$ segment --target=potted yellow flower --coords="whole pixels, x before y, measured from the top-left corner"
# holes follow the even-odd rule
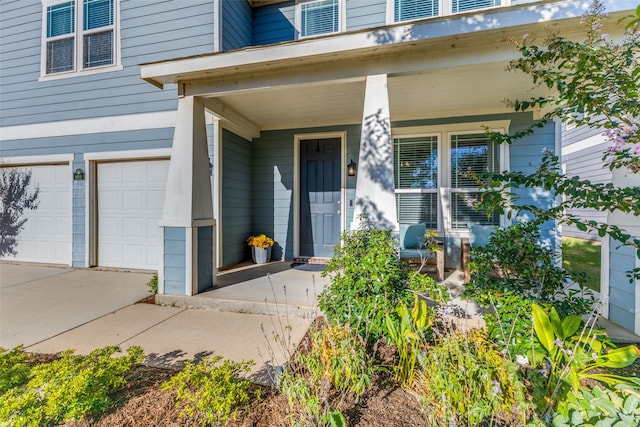
[[[251,236],[246,240],[248,245],[251,247],[251,251],[253,262],[257,264],[263,264],[269,262],[271,257],[271,250],[274,244],[274,240],[268,237],[264,233],[256,236]]]

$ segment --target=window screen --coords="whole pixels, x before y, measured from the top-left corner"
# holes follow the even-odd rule
[[[303,37],[335,32],[339,31],[339,0],[324,0],[301,4],[301,34]]]
[[[439,0],[394,0],[394,18],[395,22],[421,18],[426,17],[437,16],[439,12]]]
[[[68,2],[47,7],[46,11],[47,15],[46,20],[47,24],[46,61],[46,67],[47,73],[53,73],[74,70],[75,22],[75,2]]]

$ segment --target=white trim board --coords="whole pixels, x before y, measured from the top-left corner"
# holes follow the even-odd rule
[[[25,125],[8,126],[0,128],[0,141],[18,140],[40,138],[92,134],[125,131],[164,128],[174,128],[176,121],[176,110],[171,111],[113,116],[96,118],[31,124]]]
[[[606,142],[604,136],[598,134],[587,138],[569,145],[563,146],[562,149],[562,155],[567,155],[586,149],[602,144]]]
[[[74,160],[74,154],[59,154],[57,155],[48,155],[26,156],[4,157],[0,157],[0,166],[7,165],[24,165],[47,164],[68,163],[72,163]]]

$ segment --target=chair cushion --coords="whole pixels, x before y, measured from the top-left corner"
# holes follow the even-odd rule
[[[400,224],[400,244],[402,248],[407,249],[417,249],[421,246],[424,246],[425,241],[426,225],[425,223],[419,223],[417,224]]]
[[[474,224],[470,224],[469,227],[470,232],[469,237],[469,242],[471,247],[478,247],[487,245],[494,230],[494,226]]]

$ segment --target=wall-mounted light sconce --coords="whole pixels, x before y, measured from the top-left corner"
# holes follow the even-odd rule
[[[85,179],[85,175],[84,171],[80,168],[77,168],[73,174],[73,180],[82,181]]]
[[[351,177],[356,175],[356,165],[353,161],[352,158],[350,162],[347,166],[347,172],[348,176],[352,176]]]

